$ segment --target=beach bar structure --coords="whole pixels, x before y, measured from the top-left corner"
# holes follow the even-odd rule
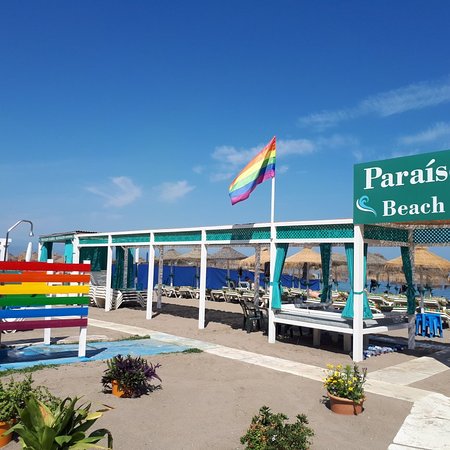
[[[276,255],[272,256],[271,287],[278,286],[284,260],[289,246],[312,245],[321,246],[323,267],[329,266],[332,246],[345,246],[353,281],[352,300],[344,312],[344,317],[339,313],[323,310],[307,310],[288,308],[292,305],[282,305],[273,291],[269,313],[269,342],[275,342],[275,323],[282,323],[313,328],[316,344],[321,330],[342,333],[347,347],[352,340],[354,361],[363,360],[363,346],[364,336],[407,326],[406,322],[395,320],[391,321],[384,315],[372,315],[365,302],[364,290],[365,278],[365,250],[368,246],[396,246],[407,249],[412,245],[450,245],[450,225],[355,225],[351,219],[335,220],[263,223],[190,228],[144,230],[116,232],[59,234],[40,237],[40,253],[49,258],[48,243],[63,242],[71,248],[73,262],[78,263],[81,253],[84,259],[89,259],[86,253],[96,254],[96,261],[91,261],[93,268],[99,263],[98,254],[106,256],[106,289],[105,310],[111,310],[113,291],[111,284],[112,276],[113,252],[114,247],[125,249],[144,248],[149,254],[148,286],[152,287],[158,284],[154,277],[154,271],[156,250],[167,246],[171,248],[195,246],[200,248],[199,313],[198,328],[203,329],[205,325],[206,291],[206,275],[208,248],[227,245],[240,246],[254,246],[271,244],[271,228],[274,227]],[[153,298],[161,295],[160,291],[149,288],[146,293],[146,319],[152,319]],[[331,289],[329,272],[324,269],[322,294]],[[327,294],[321,296],[325,307],[328,302]],[[410,320],[410,327],[414,325]]]

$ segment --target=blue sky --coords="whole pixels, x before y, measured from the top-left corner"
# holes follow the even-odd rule
[[[90,1],[76,2],[46,1],[3,1],[0,6],[1,93],[0,98],[0,187],[2,194],[1,235],[19,219],[32,219],[37,235],[77,229],[106,231],[270,221],[270,182],[259,186],[248,200],[232,207],[228,195],[228,185],[256,151],[277,135],[276,221],[346,218],[352,216],[352,172],[354,163],[450,148],[450,61],[448,47],[450,40],[450,4],[446,1],[237,1]],[[28,230],[24,225],[11,233],[18,251],[23,251]]]

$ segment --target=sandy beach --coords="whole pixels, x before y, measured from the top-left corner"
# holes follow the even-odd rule
[[[267,405],[275,412],[284,412],[294,421],[296,414],[305,413],[315,432],[312,449],[388,449],[411,409],[413,402],[368,392],[363,414],[356,416],[342,416],[332,413],[323,402],[324,390],[321,382],[284,372],[203,352],[199,353],[157,355],[146,359],[162,365],[158,372],[162,379],[162,388],[138,399],[119,399],[102,392],[100,380],[106,365],[100,361],[66,365],[37,371],[33,375],[36,384],[45,384],[55,394],[61,396],[81,396],[99,409],[103,403],[113,407],[97,422],[99,427],[107,427],[114,435],[114,449],[243,449],[239,441],[261,406]],[[225,347],[310,365],[325,369],[327,363],[351,364],[351,357],[325,336],[319,349],[312,347],[312,337],[308,335],[281,338],[270,346],[262,332],[245,333],[242,329],[242,315],[239,304],[207,302],[207,327],[198,331],[197,316],[197,300],[163,298],[163,308],[149,321],[145,319],[145,311],[138,307],[128,307],[106,313],[98,308],[90,308],[89,315],[93,322],[103,327],[89,326],[88,335],[110,339],[118,339],[131,336],[116,329],[113,324],[125,324],[217,344]],[[422,357],[429,357],[446,365],[447,369],[414,382],[410,387],[450,396],[449,375],[449,348],[448,329],[443,340],[434,340],[440,347],[392,353],[371,358],[360,364],[371,373],[404,364]],[[16,343],[41,339],[39,331],[15,333],[3,336],[3,343]],[[54,340],[67,341],[73,338],[64,330],[54,330]],[[12,442],[7,449],[19,449],[18,442]],[[406,330],[395,334],[405,336]]]

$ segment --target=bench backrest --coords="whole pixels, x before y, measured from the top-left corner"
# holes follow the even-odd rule
[[[21,330],[46,329],[68,327],[87,327],[88,306],[89,302],[90,264],[71,264],[61,263],[0,261],[0,330]]]

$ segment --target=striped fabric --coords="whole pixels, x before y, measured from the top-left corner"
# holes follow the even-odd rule
[[[247,199],[258,184],[260,184],[266,180],[275,177],[276,145],[276,139],[274,136],[269,144],[249,162],[245,168],[241,171],[230,185],[229,189],[229,193],[232,205]]]

